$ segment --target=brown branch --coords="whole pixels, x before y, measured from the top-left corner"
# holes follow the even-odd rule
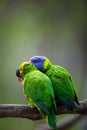
[[[85,118],[86,117],[87,119],[87,116],[82,115],[78,114],[77,114],[72,117],[70,117],[66,119],[63,119],[65,120],[60,123],[58,122],[57,126],[58,130],[65,130],[69,129],[72,125],[74,125],[79,121]],[[47,127],[49,126],[45,124],[40,126],[38,126],[40,127],[35,130],[52,130],[54,129]]]
[[[41,117],[39,111],[35,108],[33,108],[27,105],[21,104],[0,104],[0,118],[10,117],[19,118],[24,118],[33,120],[37,120],[41,119]]]
[[[87,116],[78,114],[76,115],[75,115],[72,117],[65,120],[59,124],[56,126],[58,126],[58,130],[65,130],[69,128],[73,125],[74,125],[79,121],[85,118],[86,116],[87,118]],[[45,128],[45,130],[46,130],[46,129]]]
[[[12,117],[25,118],[33,120],[39,120],[43,118],[41,117],[39,111],[35,108],[31,108],[30,106],[26,105],[12,104],[1,104],[0,107],[0,118],[8,117]],[[80,105],[81,106],[77,107],[76,112],[72,111],[74,112],[68,111],[66,110],[64,106],[59,106],[59,107],[56,113],[55,112],[56,115],[63,114],[81,114],[85,115],[83,114],[87,115],[87,100],[82,101],[80,103]]]
[[[79,121],[85,118],[86,117],[87,119],[87,114],[86,116],[84,115],[77,114],[72,117],[70,117],[66,119],[63,119],[65,120],[59,123],[58,121],[57,126],[58,130],[65,130],[69,128],[74,124],[74,125]],[[44,124],[45,125],[38,126],[40,127],[35,130],[52,130],[52,128],[49,128],[48,125]]]

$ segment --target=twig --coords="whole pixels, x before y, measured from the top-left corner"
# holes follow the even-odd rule
[[[58,130],[67,130],[65,129],[70,128],[74,123],[74,125],[79,121],[85,118],[86,116],[87,118],[87,116],[78,114],[76,115],[74,115],[74,116],[70,118],[65,120],[58,125]],[[46,129],[45,128],[45,130],[46,130]]]
[[[1,104],[0,107],[0,118],[8,117],[25,118],[33,120],[39,120],[43,118],[41,117],[39,111],[35,108],[33,108],[27,105],[13,104]],[[87,115],[87,100],[82,101],[80,102],[80,106],[78,107],[77,108],[75,113],[75,111],[71,112],[72,111],[67,111],[65,107],[63,106],[59,106],[57,112],[55,113],[56,115],[63,114],[81,114],[85,115],[83,114]]]
[[[86,117],[87,119],[87,114],[86,116],[84,115],[77,114],[72,117],[67,118],[69,119],[64,119],[64,121],[62,121],[62,122],[57,124],[58,128],[58,130],[67,130],[65,129],[70,128],[74,123],[74,125],[79,121],[85,118]],[[45,124],[40,126],[38,126],[40,127],[35,130],[52,130],[52,128],[50,128]]]

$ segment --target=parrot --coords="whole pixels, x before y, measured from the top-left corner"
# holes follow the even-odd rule
[[[28,62],[31,63],[37,67],[38,69],[39,70],[45,74],[49,77],[52,83],[54,91],[55,96],[56,104],[60,103],[61,104],[69,111],[76,111],[76,107],[79,106],[79,102],[74,88],[74,83],[69,73],[64,67],[57,65],[52,64],[50,60],[46,57],[44,56],[40,56],[36,55],[36,56],[31,57]]]
[[[40,112],[40,114],[42,114],[44,118],[50,127],[51,127],[55,130],[57,130],[56,121],[56,117],[54,113],[54,108],[56,111],[56,105],[54,92],[52,84],[50,79],[44,74],[37,69],[34,65],[30,63],[25,61],[26,62],[21,63],[19,67],[16,71],[16,75],[18,79],[19,82],[22,83],[23,86],[23,90],[26,98],[31,104],[31,106],[36,107]]]

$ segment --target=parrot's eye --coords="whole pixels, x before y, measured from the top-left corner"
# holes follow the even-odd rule
[[[19,77],[20,77],[20,72],[17,68],[16,72],[16,76]]]

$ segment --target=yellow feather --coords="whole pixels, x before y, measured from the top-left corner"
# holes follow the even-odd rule
[[[46,114],[45,119],[48,124],[48,115],[47,116]]]
[[[44,70],[47,69],[49,63],[49,59],[46,59],[44,62],[44,66],[43,64],[44,68],[43,66]]]

